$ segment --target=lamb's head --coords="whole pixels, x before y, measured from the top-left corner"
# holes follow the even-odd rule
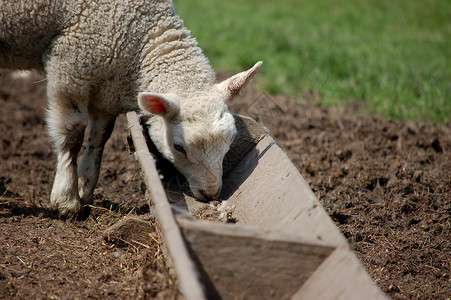
[[[260,62],[247,71],[240,73],[189,98],[183,98],[175,94],[160,94],[143,92],[139,94],[138,99],[140,107],[144,113],[154,115],[149,120],[149,134],[157,148],[187,179],[191,190],[196,198],[206,200],[213,198],[219,194],[222,186],[223,160],[230,147],[233,139],[237,132],[232,114],[228,111],[228,106],[241,90],[255,75],[262,63]]]

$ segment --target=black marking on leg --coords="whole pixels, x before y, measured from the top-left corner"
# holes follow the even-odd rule
[[[114,119],[106,124],[103,129],[102,138],[101,142],[103,146],[107,142],[111,135],[113,131],[115,123],[116,118],[114,118]]]
[[[62,150],[68,151],[71,155],[76,157],[81,148],[83,141],[85,127],[84,124],[80,123],[76,123],[71,126],[72,127],[66,128],[67,132],[64,142],[62,146]]]

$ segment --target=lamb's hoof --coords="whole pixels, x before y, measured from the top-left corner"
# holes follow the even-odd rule
[[[79,210],[75,212],[63,211],[58,211],[58,213],[59,219],[64,220],[72,219],[74,220],[81,221],[85,221],[89,216],[91,211],[91,207],[87,206],[82,206]]]
[[[72,200],[65,199],[65,201],[61,201],[61,198],[51,197],[51,202],[53,206],[58,212],[59,218],[63,220],[70,219],[78,219],[78,215],[82,210],[82,206],[80,202],[81,201],[70,199]]]
[[[58,215],[59,219],[63,220],[72,219],[76,218],[78,211],[74,211],[65,209],[63,209],[56,207],[57,212],[58,210]]]
[[[87,220],[89,216],[91,211],[91,207],[89,205],[85,205],[81,207],[81,208],[77,214],[75,219],[78,221],[83,221]]]

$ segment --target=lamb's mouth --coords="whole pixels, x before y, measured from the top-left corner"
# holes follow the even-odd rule
[[[197,199],[203,202],[207,202],[215,200],[218,200],[218,196],[221,190],[221,188],[217,188],[215,192],[213,192],[207,193],[205,190],[201,189],[191,188],[191,190],[196,199]]]

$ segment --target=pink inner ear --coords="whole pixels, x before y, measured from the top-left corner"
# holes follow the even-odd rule
[[[163,115],[166,114],[166,109],[164,105],[159,98],[155,97],[150,97],[145,99],[145,108],[152,113],[157,114]]]

